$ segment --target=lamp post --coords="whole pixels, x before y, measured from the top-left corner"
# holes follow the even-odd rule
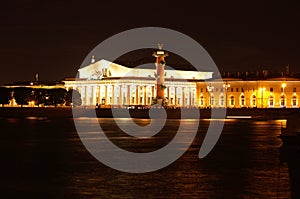
[[[282,83],[281,85],[282,89],[282,95],[283,99],[282,97],[283,101],[283,105],[282,103],[281,106],[285,106],[285,95],[284,90],[286,86],[286,83]]]
[[[227,108],[227,91],[229,87],[230,89],[230,84],[226,82],[226,83],[223,84],[223,88],[225,88],[225,108]]]
[[[210,96],[209,100],[210,98],[210,106],[212,106],[213,105],[212,100],[212,92],[214,88],[213,85],[212,87],[210,83],[207,87],[208,92],[209,91]]]
[[[264,108],[264,103],[263,92],[267,89],[264,87],[262,87],[260,88],[261,92],[261,107]]]

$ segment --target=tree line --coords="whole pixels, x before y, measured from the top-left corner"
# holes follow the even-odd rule
[[[56,107],[57,105],[76,106],[80,106],[82,103],[81,96],[79,92],[75,90],[71,89],[67,91],[66,89],[60,88],[50,89],[38,88],[18,87],[14,88],[0,87],[0,104],[3,106],[10,103],[10,100],[15,99],[16,103],[21,106],[30,104],[28,103],[34,100],[34,104],[38,106],[43,105],[53,105]]]

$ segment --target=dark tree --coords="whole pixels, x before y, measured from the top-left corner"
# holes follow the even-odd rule
[[[35,103],[37,105],[45,104],[49,104],[48,102],[49,98],[48,91],[50,89],[34,89],[34,93]]]
[[[67,94],[67,91],[65,89],[61,88],[56,88],[58,89],[49,89],[47,93],[49,96],[49,102],[53,105],[55,105],[55,107],[59,104],[63,104],[65,103],[65,99]]]
[[[73,108],[74,107],[82,105],[81,94],[76,90],[71,89],[67,91],[66,100],[66,105],[69,106],[73,104]]]
[[[35,93],[33,89],[24,87],[18,87],[20,88],[15,88],[14,91],[14,97],[16,101],[16,103],[22,106],[24,105],[28,105],[28,102],[34,100],[35,100]]]
[[[11,90],[7,88],[3,87],[0,87],[0,103],[3,107],[5,104],[9,104],[9,101],[12,99],[11,94]]]

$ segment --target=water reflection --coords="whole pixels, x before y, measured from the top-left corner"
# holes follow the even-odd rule
[[[81,142],[76,132],[72,119],[62,118],[52,118],[45,120],[31,120],[20,118],[16,119],[0,119],[0,125],[1,129],[0,154],[2,161],[0,173],[1,177],[0,188],[3,198],[83,198],[198,198],[299,198],[299,159],[298,152],[284,148],[279,149],[282,145],[281,140],[277,137],[280,133],[281,121],[262,121],[226,119],[224,128],[221,137],[212,152],[204,159],[198,159],[198,152],[210,122],[210,120],[201,120],[197,135],[189,149],[179,159],[169,166],[158,171],[142,174],[134,174],[116,171],[104,165],[91,156]],[[123,148],[137,152],[153,151],[162,147],[172,140],[179,124],[179,120],[168,120],[162,132],[158,133],[150,139],[132,137],[125,134],[116,127],[113,119],[99,119],[101,127],[114,143]],[[147,124],[148,120],[136,120],[137,124]],[[90,134],[98,133],[91,128]]]

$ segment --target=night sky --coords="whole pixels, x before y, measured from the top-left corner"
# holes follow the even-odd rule
[[[238,3],[203,1],[182,1],[178,4],[173,1],[124,1],[120,2],[116,1],[64,1],[54,0],[50,1],[32,0],[25,1],[13,0],[3,0],[0,7],[0,30],[1,34],[0,41],[0,54],[1,62],[0,83],[19,81],[33,80],[36,72],[38,72],[41,80],[60,80],[66,77],[74,77],[83,60],[92,49],[105,39],[119,32],[138,27],[153,26],[173,29],[181,32],[191,37],[200,43],[209,53],[221,71],[252,71],[266,69],[274,71],[281,71],[289,63],[291,72],[300,72],[300,22],[300,1],[281,1],[277,3],[271,1],[267,2],[239,1]],[[142,59],[138,56],[131,61]]]

